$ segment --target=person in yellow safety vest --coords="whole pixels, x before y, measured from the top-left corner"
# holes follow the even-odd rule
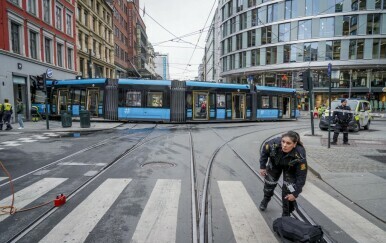
[[[319,107],[318,112],[319,118],[322,116],[326,109],[325,105],[323,103],[323,105]]]
[[[4,104],[0,103],[0,132],[3,128],[3,105]]]
[[[3,116],[4,123],[6,124],[6,130],[10,130],[13,129],[10,122],[12,113],[13,113],[12,105],[10,104],[8,99],[4,99],[3,108],[4,111]]]

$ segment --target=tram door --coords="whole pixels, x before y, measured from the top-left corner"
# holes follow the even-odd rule
[[[57,108],[57,114],[59,114],[59,115],[64,112],[66,112],[68,111],[69,103],[69,91],[67,90],[58,90]]]
[[[193,92],[193,99],[194,103],[193,112],[193,119],[196,120],[208,120],[209,118],[209,109],[208,105],[209,103],[209,99],[208,101],[209,96],[208,92]]]
[[[282,114],[283,114],[282,117],[285,118],[290,118],[291,116],[291,106],[290,97],[283,97]]]
[[[246,96],[245,94],[235,93],[237,94],[232,94],[232,119],[245,119],[245,115],[246,105],[245,106],[246,100]]]
[[[87,109],[90,113],[90,117],[91,116],[97,117],[99,113],[99,89],[87,89]]]

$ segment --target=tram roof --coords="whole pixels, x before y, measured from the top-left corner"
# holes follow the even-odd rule
[[[260,86],[256,85],[256,90],[264,91],[281,92],[291,93],[295,93],[296,91],[295,89],[287,88],[278,87],[266,86]]]
[[[152,80],[134,79],[118,79],[118,84],[126,84],[143,85],[158,85],[169,86],[171,85],[171,81],[167,80]]]
[[[75,79],[63,80],[59,80],[55,81],[55,85],[66,85],[83,84],[103,84],[107,81],[106,80],[105,78],[101,78],[97,79]],[[47,84],[49,84],[48,82],[47,80]],[[52,80],[51,83],[52,85]]]
[[[240,89],[244,89],[242,90],[250,89],[249,85],[243,84],[239,84],[221,83],[206,82],[190,81],[186,81],[186,85],[189,86],[209,87],[212,88],[221,88]]]

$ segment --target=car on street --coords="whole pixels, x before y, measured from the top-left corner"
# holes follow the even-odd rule
[[[347,99],[347,105],[350,106],[351,110],[353,113],[353,117],[349,124],[349,131],[358,132],[362,127],[366,130],[369,130],[372,118],[370,114],[371,109],[371,105],[367,100],[357,99]],[[329,108],[325,110],[320,119],[319,128],[322,130],[327,130],[328,128]],[[331,107],[334,107],[331,111],[330,123],[331,127],[335,126],[334,122],[334,118],[331,116],[336,108],[341,105],[341,99],[338,99],[331,102]]]

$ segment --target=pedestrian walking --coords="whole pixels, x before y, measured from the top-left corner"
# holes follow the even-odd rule
[[[351,107],[347,106],[347,102],[346,98],[341,100],[341,105],[335,108],[337,109],[333,112],[334,121],[335,125],[334,130],[333,140],[331,143],[332,145],[336,145],[340,131],[344,132],[343,133],[343,144],[350,145],[348,141],[348,126],[353,116],[351,111]]]
[[[296,199],[301,192],[306,180],[307,170],[306,152],[300,139],[299,134],[293,131],[289,131],[281,136],[270,140],[264,144],[261,152],[260,163],[260,175],[264,177],[264,198],[261,202],[259,208],[261,211],[265,211],[270,200],[274,193],[275,188],[282,173],[283,173],[282,198],[283,205],[282,208],[282,216],[290,216],[290,214],[294,209]]]
[[[12,113],[13,113],[12,105],[10,104],[8,99],[4,99],[3,108],[4,112],[3,113],[3,121],[6,125],[6,130],[10,130],[13,129],[10,122]]]
[[[24,115],[24,105],[21,99],[19,98],[17,98],[17,104],[16,108],[17,106],[16,112],[17,110],[17,117],[19,125],[19,128],[17,129],[24,129],[24,125],[23,121]]]

